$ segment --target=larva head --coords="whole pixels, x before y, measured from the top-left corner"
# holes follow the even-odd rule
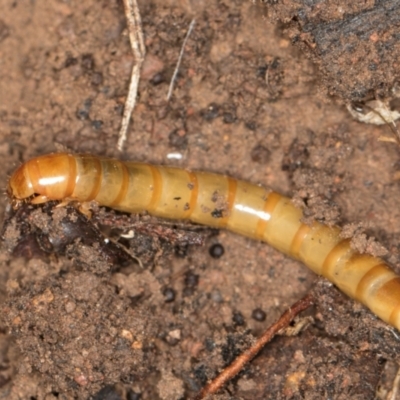
[[[16,171],[12,175],[9,180],[7,188],[7,193],[13,204],[18,204],[18,202],[24,199],[31,197],[34,193],[31,182],[30,183],[29,177],[26,173],[26,163],[18,167]]]
[[[76,166],[72,156],[64,153],[54,154],[46,155],[34,158],[23,164],[13,173],[8,183],[7,192],[13,203],[15,205],[24,200],[30,200],[34,203],[40,203],[49,200],[57,200],[66,198],[72,193],[75,180],[75,178],[70,179],[70,174],[75,172],[75,170],[71,171],[71,165]],[[31,200],[34,195],[38,196]]]

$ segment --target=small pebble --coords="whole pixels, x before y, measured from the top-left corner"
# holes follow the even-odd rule
[[[103,121],[99,120],[93,120],[92,123],[92,127],[96,130],[100,130],[103,126]]]
[[[184,281],[185,286],[182,292],[182,296],[185,297],[189,297],[193,295],[199,282],[199,275],[195,274],[191,271],[190,271],[186,273]]]
[[[228,112],[225,112],[223,115],[223,122],[227,124],[231,124],[235,122],[237,119],[236,115],[232,113]]]
[[[194,274],[192,271],[188,271],[185,276],[185,280],[184,282],[186,287],[193,288],[197,286],[199,282],[199,276],[198,274]]]
[[[74,57],[67,57],[67,59],[66,59],[64,64],[65,68],[67,68],[71,66],[76,65],[78,63],[78,59]]]
[[[155,86],[160,84],[164,82],[165,80],[164,74],[160,72],[158,73],[157,73],[151,78],[150,82]]]
[[[238,312],[239,311],[234,311],[232,317],[232,322],[237,326],[241,326],[245,325],[245,320],[242,313]]]
[[[266,317],[266,313],[260,308],[257,308],[252,311],[252,318],[255,320],[260,322],[265,321]]]
[[[225,251],[224,248],[221,244],[217,243],[215,244],[214,244],[209,248],[209,252],[210,256],[216,259],[221,258]]]
[[[94,58],[92,54],[84,54],[82,57],[81,61],[81,65],[84,70],[87,71],[91,71],[94,69],[95,63]]]
[[[180,149],[186,149],[186,148],[188,144],[188,138],[186,134],[186,131],[182,129],[175,129],[170,133],[168,138],[169,140],[169,144],[174,147]]]
[[[175,300],[176,294],[175,290],[169,287],[168,287],[163,290],[164,300],[167,303],[173,302]]]
[[[141,393],[138,393],[130,390],[127,395],[127,400],[140,400],[142,396],[141,397]]]
[[[252,121],[245,123],[246,128],[247,128],[252,131],[256,131],[257,127],[256,122]]]
[[[93,400],[122,400],[121,396],[118,393],[114,387],[110,385],[108,385],[104,387],[98,392],[93,396]]]
[[[172,346],[175,346],[180,341],[181,337],[181,331],[180,329],[176,329],[169,332],[168,333],[165,339],[168,344]]]
[[[202,110],[201,114],[203,118],[207,121],[210,121],[218,117],[219,113],[219,109],[220,109],[219,105],[215,103],[211,103],[205,110]]]
[[[89,112],[92,104],[92,100],[90,99],[86,99],[84,102],[83,106],[79,108],[76,112],[76,117],[80,120],[85,120],[89,118]]]
[[[270,159],[270,151],[264,146],[260,144],[257,144],[251,151],[250,153],[251,159],[255,162],[262,164],[266,164]]]

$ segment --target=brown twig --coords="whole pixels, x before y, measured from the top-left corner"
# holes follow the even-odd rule
[[[267,343],[271,341],[276,334],[281,330],[287,327],[299,313],[303,311],[312,305],[314,301],[312,294],[308,294],[290,307],[274,324],[270,326],[256,342],[256,343],[239,356],[212,381],[205,386],[200,393],[196,396],[195,400],[200,400],[211,394],[215,393],[223,387],[226,383],[240,372],[246,364],[252,360]]]

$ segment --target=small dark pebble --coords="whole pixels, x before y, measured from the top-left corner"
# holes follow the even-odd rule
[[[306,145],[300,143],[296,138],[291,144],[288,150],[284,155],[282,162],[281,168],[283,171],[287,171],[292,174],[295,171],[303,166],[308,164],[308,160],[310,155]],[[313,135],[311,133],[311,138]]]
[[[174,147],[178,149],[186,149],[186,148],[188,144],[188,139],[186,133],[179,129],[176,129],[169,134],[169,144]]]
[[[265,76],[268,69],[268,66],[266,65],[261,65],[263,66],[259,66],[256,71],[256,76],[259,78],[265,79]]]
[[[209,377],[208,374],[208,367],[203,364],[201,364],[194,368],[193,373],[193,374],[196,379],[196,381],[200,381],[201,385],[201,386],[205,386],[207,382]],[[199,388],[196,392],[200,390]]]
[[[182,296],[185,297],[189,297],[193,295],[195,291],[199,281],[199,275],[192,273],[194,272],[189,271],[185,276],[184,282],[185,286],[182,292]]]
[[[65,61],[64,64],[65,68],[67,68],[71,66],[76,65],[78,63],[78,59],[74,57],[70,56],[68,56]]]
[[[89,118],[89,112],[92,104],[92,100],[90,99],[86,99],[84,102],[83,106],[78,109],[76,113],[77,118],[81,120],[85,120]]]
[[[232,317],[232,321],[235,326],[241,326],[245,325],[245,321],[243,316],[242,313],[238,312],[239,311],[234,311]]]
[[[151,79],[150,82],[155,86],[160,84],[164,82],[165,80],[164,74],[162,72],[158,72],[160,73],[156,73]]]
[[[276,57],[269,66],[270,69],[276,69],[280,66],[281,62],[279,61],[281,61],[279,57]]]
[[[122,400],[121,396],[118,394],[113,386],[105,386],[105,387],[101,389],[98,393],[93,396],[93,400]]]
[[[198,378],[196,377],[197,379],[195,379],[191,377],[187,374],[186,374],[182,376],[182,377],[189,390],[193,392],[199,392],[203,386],[207,383],[207,378],[206,381],[202,384],[200,385],[197,381]]]
[[[222,257],[225,251],[223,246],[221,244],[217,243],[215,244],[214,244],[209,248],[209,252],[210,256],[216,259]]]
[[[218,117],[220,108],[218,104],[214,103],[210,103],[206,109],[201,111],[201,115],[206,121],[210,121]]]
[[[186,257],[188,253],[189,247],[188,245],[176,245],[174,251],[175,249],[175,254],[177,257],[184,258]]]
[[[194,288],[198,285],[199,281],[199,276],[198,274],[194,274],[192,271],[188,271],[185,276],[185,278],[184,282],[186,287],[190,288]]]
[[[255,320],[260,322],[265,321],[266,317],[266,314],[262,309],[258,308],[257,308],[252,311],[252,318]]]
[[[84,69],[86,71],[91,71],[94,69],[95,63],[94,58],[92,54],[85,54],[82,56],[81,63],[82,69]]]
[[[257,126],[256,122],[252,121],[250,121],[245,123],[246,128],[252,131],[256,131],[257,127]]]
[[[125,384],[131,385],[137,381],[137,378],[134,374],[130,373],[126,373],[128,374],[123,374],[120,378],[122,383],[123,382]]]
[[[225,112],[223,115],[223,122],[227,124],[231,124],[235,122],[237,119],[236,115],[232,113],[228,112]]]
[[[262,164],[266,164],[270,159],[270,152],[267,148],[260,144],[257,144],[251,151],[250,155],[252,160],[255,162]]]
[[[382,357],[379,357],[377,361],[378,365],[384,365],[387,361],[388,360]]]
[[[88,111],[83,109],[78,109],[76,113],[76,117],[80,120],[87,120],[89,117],[89,113]]]
[[[206,338],[204,343],[205,345],[206,350],[209,352],[213,352],[217,346],[214,340],[210,338]]]
[[[99,120],[93,120],[92,123],[92,127],[96,130],[100,130],[103,126],[103,121]]]
[[[135,392],[130,390],[127,395],[127,400],[140,400],[142,396],[141,393],[137,393]]]
[[[175,290],[171,288],[168,287],[163,290],[164,300],[167,303],[173,302],[175,300],[176,294]]]

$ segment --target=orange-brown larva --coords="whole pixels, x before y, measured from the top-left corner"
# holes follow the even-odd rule
[[[9,179],[8,192],[13,202],[17,203],[25,199],[37,204],[51,200],[73,200],[84,202],[94,200],[102,205],[130,213],[146,211],[155,216],[176,219],[185,219],[212,227],[225,228],[249,237],[263,241],[290,256],[301,261],[316,273],[324,276],[348,295],[362,303],[383,320],[400,330],[400,277],[382,260],[373,256],[360,253],[350,247],[350,240],[341,238],[339,227],[329,227],[317,222],[307,225],[301,222],[302,210],[294,206],[289,198],[259,186],[225,176],[202,172],[193,172],[177,168],[163,167],[86,155],[60,153],[37,157],[20,166]]]

